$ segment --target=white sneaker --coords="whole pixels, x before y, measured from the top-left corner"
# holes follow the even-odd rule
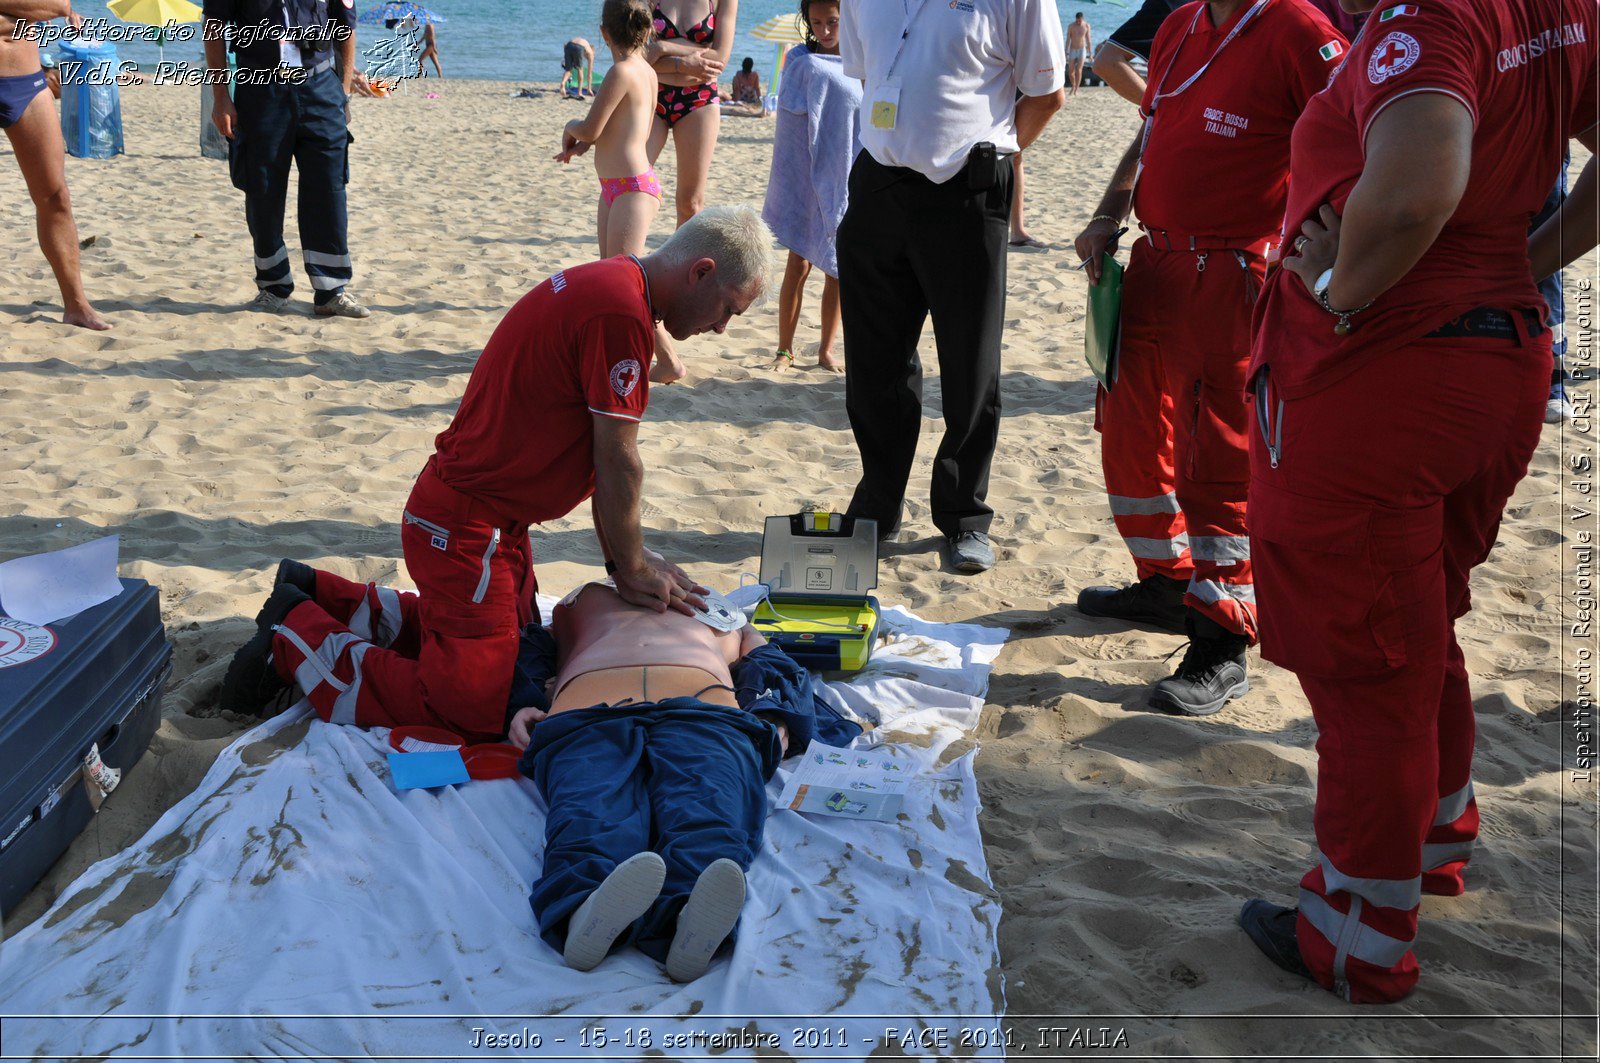
[[[263,288],[252,301],[247,305],[246,309],[268,313],[280,313],[288,307],[290,300],[286,297],[278,296]]]
[[[705,973],[714,954],[732,931],[740,915],[746,894],[744,873],[735,861],[724,858],[715,861],[702,872],[677,920],[677,928],[665,962],[668,976],[679,983],[693,981]]]
[[[1547,402],[1544,418],[1545,424],[1559,424],[1569,420],[1573,417],[1574,411],[1571,403],[1564,390],[1559,389],[1552,392]]]
[[[580,971],[590,971],[603,960],[618,937],[647,910],[660,894],[666,871],[664,861],[655,852],[642,852],[620,863],[589,896],[570,919],[563,954],[567,966]]]
[[[315,315],[323,317],[369,318],[372,312],[365,306],[359,303],[346,292],[342,291],[327,303],[315,306]]]

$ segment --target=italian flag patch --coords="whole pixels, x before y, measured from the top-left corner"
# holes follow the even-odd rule
[[[1409,4],[1401,4],[1389,8],[1380,13],[1378,21],[1381,23],[1389,21],[1395,18],[1403,16],[1414,16],[1418,14],[1417,6]]]
[[[1319,49],[1319,56],[1325,61],[1330,61],[1338,57],[1344,52],[1344,47],[1336,40],[1327,43]]]

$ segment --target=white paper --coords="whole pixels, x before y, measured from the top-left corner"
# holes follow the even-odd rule
[[[778,807],[800,812],[856,819],[891,821],[898,814],[911,783],[911,769],[907,763],[885,754],[855,749],[842,749],[812,742],[779,798]]]
[[[50,624],[117,597],[122,592],[117,573],[119,535],[112,535],[49,553],[32,555],[0,563],[0,606],[10,618],[41,626]]]

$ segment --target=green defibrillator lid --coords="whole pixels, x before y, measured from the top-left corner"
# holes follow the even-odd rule
[[[818,511],[765,518],[759,576],[774,597],[801,598],[813,596],[866,598],[877,582],[877,528],[874,520]]]

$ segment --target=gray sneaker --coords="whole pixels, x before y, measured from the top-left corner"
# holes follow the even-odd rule
[[[317,316],[328,317],[367,318],[372,314],[367,307],[359,303],[346,292],[342,291],[326,304],[317,305],[314,312]]]
[[[950,563],[957,571],[968,574],[980,573],[994,566],[995,555],[991,541],[988,535],[982,532],[969,531],[960,533],[948,539]]]
[[[290,300],[286,297],[282,297],[262,288],[252,301],[247,305],[246,309],[268,313],[280,313],[288,307]]]

